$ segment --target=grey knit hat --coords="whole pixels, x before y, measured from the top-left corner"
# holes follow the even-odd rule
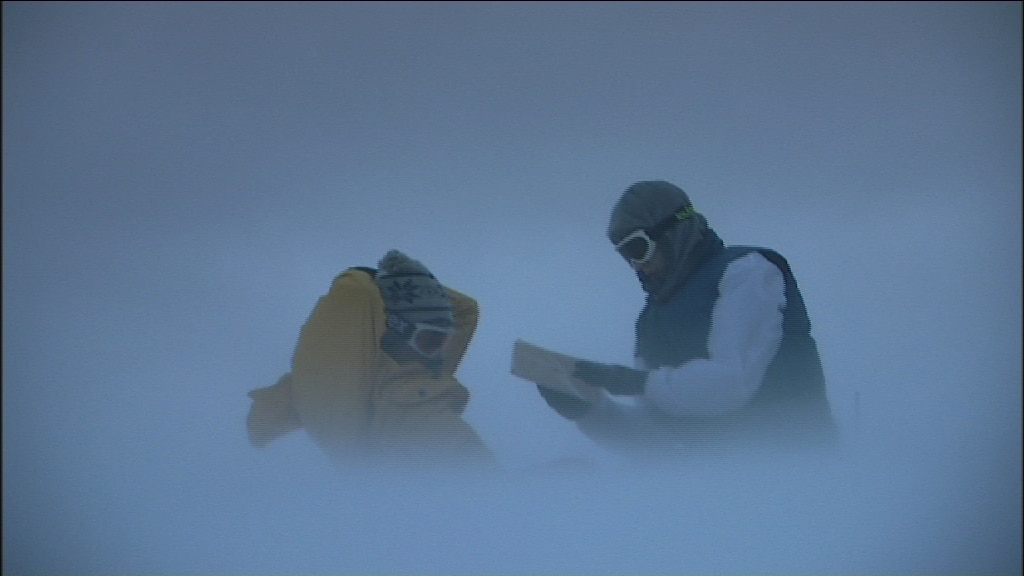
[[[607,230],[607,236],[614,245],[636,229],[649,229],[685,206],[692,206],[689,196],[678,186],[662,180],[636,182],[628,187],[613,208]],[[707,221],[702,214],[695,212],[692,216],[670,227],[661,238],[654,238],[670,266],[661,278],[653,279],[641,278],[645,290],[656,296],[668,293],[684,280],[693,268],[687,258],[708,231]]]
[[[424,322],[448,328],[454,324],[452,303],[444,288],[423,264],[397,250],[390,250],[379,262],[376,280],[388,312],[396,314],[409,323]]]

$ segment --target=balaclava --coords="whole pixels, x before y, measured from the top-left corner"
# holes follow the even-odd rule
[[[683,207],[691,204],[689,196],[681,189],[667,181],[640,181],[630,186],[622,195],[612,210],[606,235],[614,245],[631,232],[641,228],[648,229]],[[672,226],[660,237],[654,239],[665,260],[665,267],[657,277],[650,277],[637,270],[638,276],[645,291],[657,300],[667,297],[678,288],[698,263],[694,257],[697,246],[707,236],[713,236],[703,215],[697,212],[691,217]]]

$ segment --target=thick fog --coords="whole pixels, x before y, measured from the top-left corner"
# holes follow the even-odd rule
[[[298,3],[3,3],[3,570],[4,574],[154,573],[1021,573],[1022,450],[1021,3]],[[584,358],[629,365],[643,291],[603,235],[612,205],[629,183],[662,178],[682,186],[726,243],[772,246],[790,260],[810,312],[845,450],[836,460],[754,459],[637,469],[599,448],[547,407],[533,385],[509,374],[511,346],[517,337]],[[302,430],[258,450],[246,441],[247,391],[271,384],[288,369],[298,330],[335,275],[349,266],[373,266],[392,247],[423,261],[443,282],[479,300],[481,323],[457,376],[473,393],[466,415],[505,470],[493,478],[362,474],[335,469]]]

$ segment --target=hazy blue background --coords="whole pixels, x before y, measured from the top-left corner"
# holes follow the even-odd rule
[[[1021,572],[1021,197],[1021,3],[221,3],[3,3],[3,573],[64,573],[726,572],[731,573],[1006,573]],[[630,182],[664,178],[683,186],[727,243],[771,245],[789,258],[810,309],[848,453],[828,466],[788,461],[636,472],[597,449],[545,406],[532,386],[507,374],[516,337],[587,358],[629,363],[634,318],[643,303],[639,284],[603,238],[610,207]],[[479,299],[482,322],[459,374],[474,395],[466,415],[502,461],[508,475],[479,483],[396,477],[382,482],[336,474],[303,432],[258,451],[246,443],[247,390],[270,384],[286,369],[301,324],[334,275],[350,265],[373,265],[391,247],[421,259],[445,282]],[[552,474],[544,465],[568,456],[593,462],[590,474]]]

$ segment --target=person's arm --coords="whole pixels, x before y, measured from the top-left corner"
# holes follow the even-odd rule
[[[479,316],[479,307],[475,299],[447,286],[445,288],[452,302],[455,334],[454,334],[446,352],[443,371],[452,375],[457,369],[467,350],[476,328]]]
[[[714,306],[708,344],[709,357],[691,360],[678,367],[662,367],[648,373],[643,397],[654,406],[667,414],[680,416],[713,416],[725,414],[743,407],[756,393],[769,365],[778,351],[783,335],[783,310],[785,306],[785,284],[782,272],[759,253],[754,252],[737,259],[727,266],[719,285],[719,296]]]
[[[636,397],[616,398],[603,392],[600,399],[593,403],[587,413],[576,421],[579,430],[596,443],[606,448],[626,453],[635,453],[644,447],[655,449],[662,440],[669,440],[672,432],[666,429],[663,423],[653,417],[650,407],[636,400]]]
[[[291,373],[286,373],[273,385],[249,391],[248,396],[253,400],[247,417],[247,430],[250,443],[256,447],[265,447],[274,440],[288,433],[301,427],[301,423],[293,407],[291,395]]]
[[[374,323],[374,308],[379,305],[374,299],[376,287],[358,276],[364,272],[346,272],[335,279],[328,294],[321,297],[302,328],[293,356],[291,375],[292,401],[300,421],[317,443],[328,451],[343,450],[359,442],[369,424],[373,370],[377,361],[379,335]]]

